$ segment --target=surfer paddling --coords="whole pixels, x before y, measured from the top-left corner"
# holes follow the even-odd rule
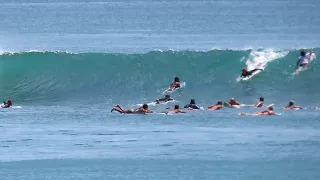
[[[169,113],[186,113],[184,111],[180,110],[180,109],[179,105],[175,105],[173,109],[169,110],[168,114]]]
[[[217,103],[208,107],[208,110],[221,110],[219,109],[223,108],[223,104],[222,101],[218,101]]]
[[[196,99],[191,99],[190,102],[190,104],[185,105],[184,108],[189,110],[193,110],[200,109],[200,107],[196,105],[195,100]]]
[[[172,91],[177,88],[180,88],[180,81],[179,77],[175,77],[174,80],[173,84],[172,82],[171,84],[168,90],[168,91]]]
[[[260,97],[259,100],[253,107],[257,107],[255,108],[262,107],[264,104],[264,98],[262,97]]]
[[[133,109],[125,110],[118,104],[119,105],[115,105],[114,108],[112,108],[111,112],[116,111],[122,114],[141,114],[152,113],[152,111],[148,109],[148,105],[147,104],[143,104],[143,106],[134,110]]]
[[[269,109],[260,112],[252,113],[254,114],[244,113],[240,113],[239,115],[255,116],[272,115],[276,115],[276,113],[274,111],[273,107],[271,106],[269,107],[267,108]]]
[[[166,103],[167,102],[175,100],[169,95],[165,95],[165,96],[166,97],[162,98],[156,100],[156,104]]]
[[[261,71],[264,69],[260,69],[258,68],[248,71],[247,68],[243,68],[242,71],[242,73],[240,77],[246,78],[244,77],[250,76],[256,71],[261,70]]]
[[[283,107],[283,109],[296,109],[294,110],[304,109],[302,107],[298,106],[297,107],[292,99],[287,106]]]
[[[228,101],[230,102],[225,102],[225,106],[227,106],[231,108],[240,108],[240,104],[241,106],[240,102],[239,102],[234,98],[232,98]]]

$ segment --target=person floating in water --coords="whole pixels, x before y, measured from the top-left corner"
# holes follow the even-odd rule
[[[239,108],[240,104],[239,102],[234,99],[236,98],[232,98],[228,101],[230,102],[225,102],[226,105],[231,108]]]
[[[304,109],[302,107],[298,106],[295,105],[293,100],[291,100],[287,106],[283,107],[283,109]]]
[[[191,103],[186,105],[183,107],[189,110],[201,109],[196,105],[195,100],[196,99],[191,99],[190,102]]]
[[[166,95],[164,96],[166,97],[162,98],[156,100],[156,104],[164,103],[167,102],[175,100],[169,96],[171,95]]]
[[[262,97],[260,97],[259,102],[258,102],[253,106],[256,107],[262,107],[264,104],[264,98]]]
[[[116,111],[122,114],[141,114],[152,113],[152,111],[148,109],[148,105],[147,104],[143,104],[143,106],[137,109],[133,110],[134,109],[125,110],[118,104],[119,105],[115,105],[114,108],[112,108],[111,112]]]
[[[169,110],[169,113],[186,113],[184,111],[180,110],[180,109],[179,105],[176,105],[175,104],[174,109]]]
[[[3,106],[2,104],[1,108],[8,108],[12,106],[13,105],[13,101],[11,100],[6,101],[8,102],[3,101]]]
[[[263,111],[254,113],[253,114],[243,113],[238,114],[240,115],[248,115],[255,116],[270,115],[276,115],[276,113],[274,111],[273,107],[271,106],[269,107],[268,108],[268,109]]]
[[[269,107],[267,108],[269,109],[259,112],[252,114],[254,115],[276,115],[276,113],[274,111],[273,107],[271,106]]]
[[[242,71],[241,77],[246,78],[244,77],[251,76],[253,73],[254,72],[258,70],[264,70],[262,69],[258,69],[258,68],[248,71],[247,68],[243,68]]]
[[[208,110],[221,110],[219,109],[223,108],[223,104],[222,101],[218,101],[217,103],[213,105],[208,107]]]
[[[172,91],[177,88],[180,88],[180,81],[179,77],[175,77],[174,80],[174,81],[170,86],[168,90],[171,91]]]

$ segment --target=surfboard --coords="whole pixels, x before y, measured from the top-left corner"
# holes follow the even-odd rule
[[[254,104],[242,104],[239,106],[244,107],[253,107],[256,105]],[[272,104],[264,105],[261,107],[269,107],[274,105],[273,102]]]
[[[172,90],[169,90],[169,88],[165,90],[162,94],[164,95],[173,93],[179,90],[182,90],[186,85],[186,83],[185,82],[181,82],[180,84],[180,88],[176,88]]]
[[[242,112],[237,115],[244,116],[248,116],[253,115],[248,113]]]
[[[147,103],[148,107],[149,106],[164,105],[175,102],[179,102],[175,100],[170,100],[172,101],[160,102],[161,103],[153,102]],[[143,104],[135,104],[138,106],[143,106]]]
[[[308,59],[308,64],[305,66],[304,67],[300,66],[296,69],[296,71],[291,75],[297,75],[301,72],[307,69],[311,62],[316,59],[316,55],[311,49],[307,54],[306,52],[306,56]]]

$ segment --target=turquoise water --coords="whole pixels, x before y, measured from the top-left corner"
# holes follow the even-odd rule
[[[52,2],[27,0],[17,2],[1,1],[0,12],[2,22],[0,29],[0,96],[5,100],[12,97],[15,107],[1,110],[0,135],[0,179],[171,179],[237,179],[241,180],[272,179],[288,180],[297,179],[319,179],[320,157],[318,153],[320,132],[320,111],[310,108],[319,105],[319,79],[317,58],[308,68],[297,76],[292,75],[301,48],[312,49],[319,56],[320,24],[318,11],[320,4],[317,0],[297,1],[266,1],[256,0],[236,1],[232,0],[220,1],[76,1],[57,0]],[[116,104],[120,104],[127,109],[134,108],[143,103],[149,103],[162,96],[163,92],[172,81],[175,75],[187,84],[183,91],[172,94],[175,102],[156,106],[150,105],[150,109],[160,113],[177,104],[183,106],[194,98],[199,106],[206,108],[220,100],[224,101],[232,97],[245,104],[253,104],[263,95],[266,104],[273,103],[277,116],[260,117],[238,116],[240,112],[256,112],[263,109],[245,108],[236,109],[224,108],[219,111],[189,111],[185,114],[164,115],[158,113],[147,115],[122,115],[109,110]],[[265,69],[248,81],[236,81],[242,67],[252,68],[262,63]],[[298,111],[285,111],[281,109],[291,99],[306,109]]]

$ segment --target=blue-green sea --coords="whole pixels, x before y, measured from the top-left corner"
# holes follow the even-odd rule
[[[311,50],[320,57],[320,1],[274,0],[269,1],[255,0],[198,0],[161,0],[157,1],[125,0],[56,0],[52,1],[38,0],[23,0],[19,1],[3,0],[0,4],[0,96],[3,101],[13,99],[13,108],[0,108],[0,180],[32,180],[36,179],[75,180],[100,180],[104,179],[135,180],[209,180],[213,179],[230,180],[296,180],[305,179],[316,180],[320,178],[320,110],[312,108],[320,105],[319,64],[317,59],[311,62],[308,68],[293,76],[301,49]],[[268,107],[257,108],[243,107],[238,109],[225,107],[218,111],[207,111],[207,107],[219,101],[227,101],[233,97],[241,103],[249,105],[257,102],[262,95],[266,105],[273,104],[276,116],[238,116],[240,112],[255,113]],[[184,88],[171,94],[175,101],[164,104],[155,105],[154,101],[161,97],[176,75],[187,84]],[[118,103],[125,109],[134,109],[145,103],[156,113],[145,115],[121,114],[109,111]],[[203,110],[188,110],[183,114],[163,114],[178,103],[182,107],[189,103],[192,98]],[[262,65],[265,69],[247,81],[237,81],[243,67],[251,69]],[[303,107],[303,110],[283,110],[290,100]]]

